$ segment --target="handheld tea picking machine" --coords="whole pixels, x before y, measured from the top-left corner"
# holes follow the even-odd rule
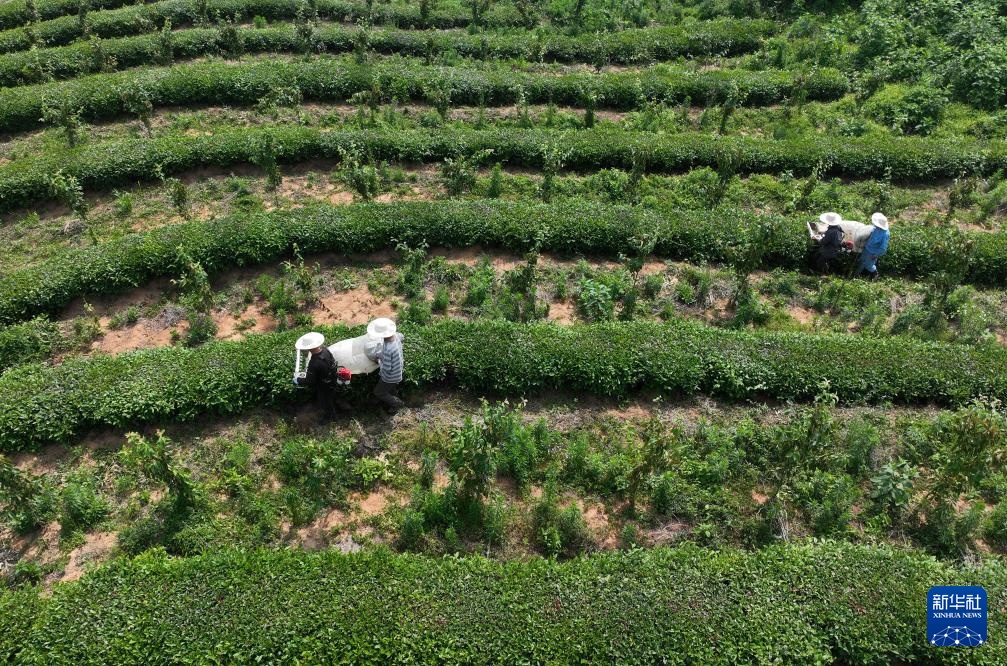
[[[863,252],[872,232],[872,226],[849,220],[843,220],[840,214],[832,212],[826,212],[819,216],[818,220],[807,222],[809,237],[809,247],[816,269],[821,273],[829,272],[833,262],[843,255],[858,254]]]
[[[367,356],[366,352],[368,344],[373,342],[367,334],[338,341],[327,348],[335,361],[336,369],[336,385],[345,386],[349,385],[354,374],[369,374],[378,369],[378,364]],[[295,364],[294,375],[297,380],[304,380],[307,376],[307,368],[310,361],[311,351],[324,343],[324,338],[320,333],[312,332],[300,337],[295,343]]]
[[[844,220],[838,213],[828,212],[819,216],[818,220],[806,222],[809,235],[809,242],[815,247],[819,247],[826,238],[829,227],[837,226],[841,229],[842,235],[841,252],[850,252],[859,254],[873,231],[872,225],[850,220]]]

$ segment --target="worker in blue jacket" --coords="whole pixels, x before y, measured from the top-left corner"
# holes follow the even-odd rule
[[[864,246],[857,269],[856,276],[866,272],[872,281],[878,278],[877,261],[887,252],[890,236],[888,219],[882,214],[877,212],[872,215],[871,221],[874,228],[872,232]]]

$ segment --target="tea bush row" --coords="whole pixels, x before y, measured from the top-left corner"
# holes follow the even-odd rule
[[[856,178],[892,177],[896,181],[932,182],[966,173],[991,173],[1007,165],[1007,143],[981,144],[908,138],[826,138],[779,140],[691,133],[660,135],[609,129],[584,130],[568,133],[510,128],[479,130],[448,128],[437,130],[327,130],[289,126],[251,129],[228,129],[209,135],[164,134],[152,139],[133,138],[85,145],[74,150],[27,157],[0,166],[0,210],[11,210],[53,198],[52,178],[59,171],[76,178],[85,190],[103,190],[205,167],[225,168],[262,161],[263,147],[268,145],[270,161],[280,165],[319,159],[339,159],[341,150],[356,148],[373,159],[427,164],[490,150],[491,159],[513,167],[541,168],[551,154],[566,155],[562,165],[572,171],[591,172],[606,168],[632,169],[637,161],[650,173],[673,173],[703,166],[719,167],[727,178],[740,173],[780,173],[807,174],[818,168],[818,174]]]
[[[268,20],[290,20],[295,18],[300,4],[286,0],[206,0],[204,13],[199,3],[191,0],[164,0],[145,4],[134,4],[104,11],[90,12],[87,17],[89,33],[102,38],[112,38],[149,33],[161,29],[167,19],[175,27],[215,21],[218,17],[248,21],[258,15]],[[315,5],[320,18],[340,22],[351,22],[369,18],[372,23],[390,25],[402,28],[419,27],[419,7],[378,3],[373,4],[370,14],[365,3],[342,0],[315,0]],[[51,46],[69,44],[85,36],[77,15],[76,1],[72,14],[59,16],[32,26],[22,26],[0,31],[0,53],[30,49],[33,38]],[[471,15],[457,6],[447,11],[432,10],[428,23],[430,28],[448,28],[465,27],[471,23]],[[501,27],[519,25],[517,12],[494,12],[486,17],[485,24]]]
[[[58,103],[88,119],[112,118],[129,113],[132,98],[143,95],[154,107],[217,104],[252,106],[278,89],[298,90],[304,100],[321,102],[344,101],[359,93],[378,93],[382,99],[425,100],[436,91],[448,90],[451,104],[498,106],[516,104],[523,93],[526,102],[583,106],[591,92],[597,96],[597,105],[618,109],[635,109],[648,100],[710,102],[724,99],[734,91],[742,93],[747,104],[770,104],[791,96],[799,87],[814,99],[836,99],[846,91],[846,78],[835,70],[822,70],[806,76],[784,71],[753,71],[739,70],[694,72],[660,66],[643,72],[553,75],[515,72],[502,66],[427,66],[420,61],[395,59],[358,66],[351,59],[326,56],[310,61],[281,62],[264,60],[235,63],[189,63],[167,68],[92,75],[74,80],[11,88],[0,91],[0,129],[15,130],[32,128],[41,123],[44,106]]]
[[[55,313],[76,298],[90,294],[107,294],[146,284],[155,278],[181,275],[187,257],[198,262],[211,275],[242,266],[259,265],[291,257],[295,246],[304,254],[334,252],[363,254],[394,247],[397,242],[452,247],[482,246],[522,253],[532,249],[567,255],[578,254],[601,256],[635,255],[640,242],[655,238],[654,254],[662,258],[693,262],[729,262],[734,244],[758,224],[770,228],[761,267],[803,268],[806,264],[807,240],[804,220],[725,209],[710,211],[654,211],[642,208],[570,199],[551,204],[489,200],[409,202],[310,207],[269,213],[242,214],[214,221],[195,221],[128,235],[95,246],[71,250],[53,259],[0,276],[0,323],[16,323],[44,313]],[[895,227],[891,249],[884,259],[884,271],[922,278],[943,267],[935,245],[946,241],[938,229],[901,224]],[[973,244],[971,255],[961,258],[968,267],[964,280],[987,285],[1007,286],[1007,243],[1002,234],[971,232],[965,235]]]
[[[496,33],[480,36],[459,32],[441,32],[431,33],[393,29],[367,32],[367,48],[378,53],[424,56],[453,52],[461,56],[492,60],[508,58],[564,62],[586,62],[594,65],[647,63],[679,57],[719,54],[736,55],[752,51],[759,47],[763,38],[774,31],[776,25],[769,21],[717,20],[684,26],[633,29],[612,33],[570,36],[552,31],[531,39],[527,33]],[[164,43],[161,35],[143,35],[102,41],[99,46],[103,54],[100,59],[93,44],[84,42],[67,46],[10,53],[0,57],[0,85],[10,86],[35,83],[43,75],[59,78],[69,78],[100,71],[112,62],[117,70],[165,61]],[[238,31],[245,51],[249,53],[297,52],[305,48],[291,25],[259,29],[242,29]],[[184,59],[219,54],[222,49],[220,30],[211,28],[196,28],[172,33],[170,41],[173,59]],[[360,29],[336,25],[319,26],[315,33],[313,48],[335,53],[353,51],[360,36]]]
[[[12,0],[0,6],[0,30],[22,26],[32,19],[27,3],[23,0]],[[45,21],[77,13],[79,8],[79,0],[35,0],[34,4],[39,19]],[[94,11],[98,11],[118,8],[128,4],[133,4],[133,0],[90,0],[90,8]]]
[[[145,4],[132,4],[115,9],[88,12],[87,18],[88,32],[102,38],[112,38],[149,33],[161,29],[167,19],[175,27],[215,21],[219,18],[249,21],[258,15],[272,22],[295,19],[301,3],[284,0],[207,0],[203,3],[190,0],[164,0]],[[316,0],[312,3],[320,19],[338,22],[355,22],[366,20],[373,24],[404,28],[426,28],[445,29],[468,27],[472,22],[470,7],[457,3],[432,2],[428,17],[424,20],[419,3],[377,3],[342,0]],[[78,17],[78,0],[58,0],[71,6],[69,15],[58,16],[50,12],[42,17],[55,16],[31,27],[11,25],[15,19],[0,19],[0,27],[10,27],[0,31],[0,53],[30,49],[33,38],[49,46],[69,44],[85,36]],[[481,22],[485,28],[522,27],[522,18],[511,3],[498,2],[482,15]],[[127,4],[118,0],[91,0],[94,7]],[[40,11],[44,2],[37,0]],[[15,17],[20,14],[13,8]]]
[[[119,663],[499,663],[737,664],[742,663],[997,664],[1007,659],[1003,642],[992,641],[978,649],[932,648],[926,641],[926,592],[934,584],[983,585],[989,594],[989,634],[1004,632],[1004,606],[1007,571],[997,559],[972,568],[942,563],[913,551],[829,542],[770,547],[756,552],[703,550],[695,546],[597,554],[561,563],[545,560],[498,562],[479,557],[439,558],[377,551],[347,555],[331,551],[313,553],[294,550],[225,551],[177,560],[156,552],[106,565],[75,583],[57,585],[49,598],[29,589],[0,595],[0,635],[12,661],[23,664]]]
[[[470,394],[517,396],[558,390],[619,398],[642,390],[667,396],[703,393],[731,400],[808,399],[818,395],[824,382],[845,403],[895,402],[958,405],[980,396],[1007,400],[1007,350],[1003,348],[918,342],[896,337],[878,340],[856,336],[740,332],[681,321],[665,324],[638,322],[561,327],[553,324],[522,325],[501,321],[467,322],[448,320],[421,327],[405,327],[406,383],[414,387],[455,386]],[[10,368],[0,378],[0,450],[15,451],[47,443],[68,442],[93,427],[127,427],[163,420],[187,421],[213,414],[237,414],[256,406],[285,404],[306,398],[309,393],[292,386],[292,351],[298,332],[251,336],[242,342],[214,342],[198,348],[171,347],[106,356],[71,359],[53,367],[27,365]],[[362,328],[321,327],[330,341],[360,335]],[[358,378],[349,396],[368,401],[373,377]]]

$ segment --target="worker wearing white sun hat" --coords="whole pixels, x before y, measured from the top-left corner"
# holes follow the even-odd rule
[[[300,377],[295,370],[293,381],[295,385],[311,387],[315,390],[317,405],[323,419],[335,419],[340,411],[347,411],[351,408],[338,394],[339,381],[346,369],[339,367],[329,349],[324,346],[325,339],[322,333],[310,332],[298,339],[294,346],[299,350],[309,352],[310,356],[304,377]]]
[[[379,364],[379,381],[373,393],[385,406],[386,412],[394,415],[404,404],[397,394],[403,378],[404,362],[402,347],[403,335],[397,332],[395,321],[387,318],[378,318],[368,323],[367,334],[370,339],[367,348],[367,356]]]
[[[874,228],[863,249],[856,273],[858,275],[867,272],[869,279],[875,280],[878,276],[877,262],[879,258],[887,252],[890,238],[889,223],[887,217],[879,212],[872,214],[871,222]]]
[[[832,260],[836,258],[841,250],[844,237],[844,232],[842,227],[843,219],[840,214],[833,212],[826,212],[819,215],[819,221],[826,226],[826,230],[819,241],[816,260],[816,267],[821,274],[828,271]]]

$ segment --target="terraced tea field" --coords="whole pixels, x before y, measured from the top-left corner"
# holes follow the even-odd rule
[[[824,664],[1007,663],[1007,407],[1007,6],[994,0],[832,2],[772,0],[11,0],[0,8],[0,660],[12,663],[529,663]],[[292,379],[294,342],[314,330],[330,343],[358,336],[379,316],[393,319],[404,336],[403,410],[386,415],[373,395],[379,374],[358,374],[338,395],[349,407],[332,418]],[[828,210],[865,223],[878,211],[890,220],[890,245],[873,280],[855,276],[856,255],[844,253],[822,274],[806,225]],[[926,592],[933,585],[983,585],[988,596],[989,639],[978,648],[940,648],[928,644]]]

